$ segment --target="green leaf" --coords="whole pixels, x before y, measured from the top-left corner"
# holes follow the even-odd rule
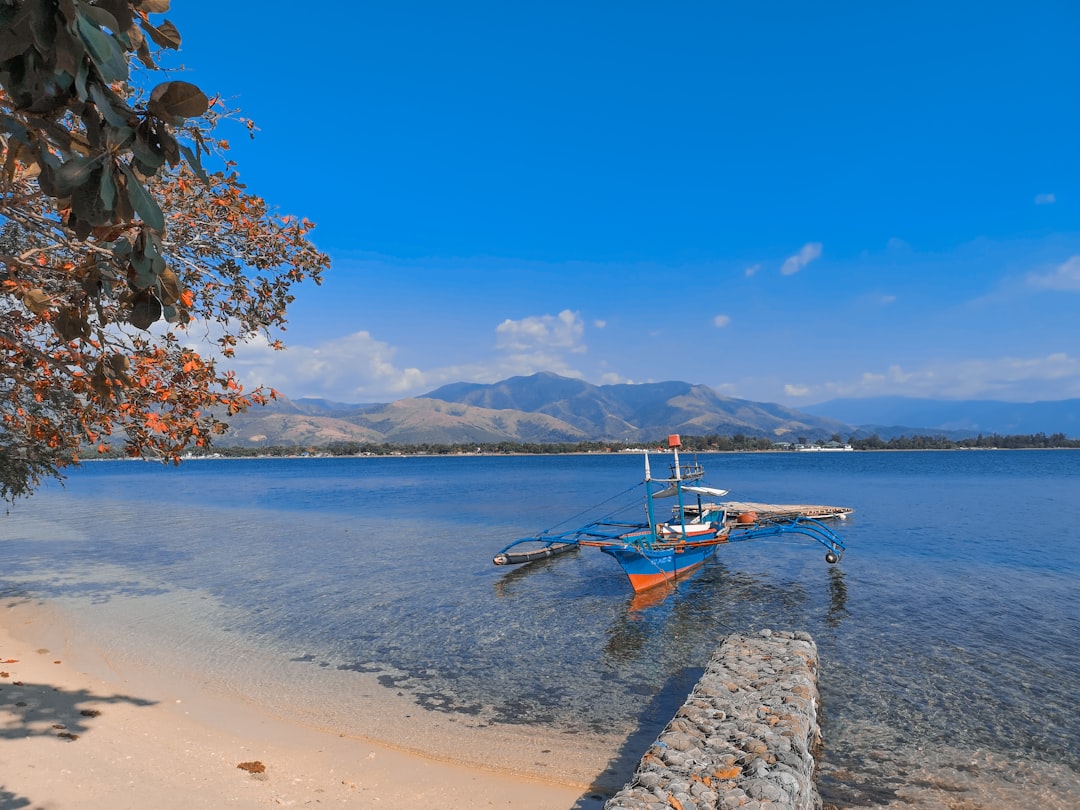
[[[43,140],[39,144],[39,152],[40,162],[54,169],[59,169],[62,165],[59,158],[47,145]]]
[[[99,28],[103,28],[115,33],[119,31],[120,27],[116,19],[113,14],[104,8],[86,3],[80,3],[79,8],[79,12],[87,17],[93,24]]]
[[[108,159],[104,161],[100,184],[100,197],[104,210],[110,212],[114,209],[116,196],[116,186],[113,174],[112,160]]]
[[[128,198],[133,209],[148,226],[158,231],[163,231],[165,226],[164,217],[157,203],[152,196],[137,178],[128,166],[121,166],[127,180],[126,188]]]
[[[15,119],[5,114],[0,114],[0,131],[9,133],[24,144],[30,145],[29,133],[26,127]]]
[[[130,122],[131,115],[121,99],[115,96],[111,91],[95,82],[89,86],[89,92],[98,110],[109,124],[117,128],[127,127]],[[117,103],[123,108],[123,113],[117,108]]]
[[[186,145],[180,143],[179,148],[198,178],[206,185],[210,184],[209,178],[196,154]]]
[[[129,279],[131,285],[138,290],[147,290],[157,284],[162,275],[169,272],[161,252],[160,241],[152,231],[143,230],[136,238],[130,258],[131,267],[135,270],[135,279]]]
[[[133,154],[142,166],[149,167],[153,173],[165,163],[165,158],[156,140],[151,137],[151,133],[146,126],[140,126],[137,131],[136,136],[131,146]]]
[[[112,251],[115,256],[123,258],[129,256],[133,250],[131,242],[125,237],[121,236],[112,243]]]
[[[89,180],[95,167],[99,162],[99,158],[88,159],[77,155],[72,155],[57,169],[53,177],[56,191],[58,196],[66,196],[70,194]]]
[[[92,60],[104,79],[109,82],[127,80],[128,76],[127,65],[123,52],[116,41],[112,37],[105,33],[86,17],[80,9],[77,19],[79,35],[85,45]]]
[[[131,146],[136,131],[130,127],[124,126],[125,127],[112,128],[106,131],[106,144],[108,149],[113,150],[123,149]]]
[[[150,287],[154,282],[153,268],[151,259],[140,252],[134,252],[131,257],[131,267],[135,272],[134,278],[129,277],[129,282],[131,286],[139,290],[144,290]]]
[[[89,63],[84,59],[79,61],[75,79],[75,85],[78,96],[81,101],[86,101],[89,97],[89,93],[87,83],[90,71]]]
[[[87,181],[73,190],[70,203],[73,214],[86,227],[74,229],[81,234],[86,233],[91,228],[112,224],[112,213],[111,206],[107,206],[102,197],[102,176],[104,172],[96,166]]]
[[[198,87],[190,83],[181,81],[170,81],[158,85],[153,89],[147,108],[150,113],[173,124],[180,124],[184,119],[203,115],[209,107],[209,99]]]
[[[180,160],[179,143],[166,126],[159,126],[156,131],[161,150],[170,166],[175,166]]]

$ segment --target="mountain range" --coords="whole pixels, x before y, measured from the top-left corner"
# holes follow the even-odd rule
[[[323,446],[336,442],[427,444],[545,443],[595,441],[651,442],[670,434],[766,437],[778,442],[878,435],[885,440],[898,435],[932,434],[960,438],[982,434],[1053,433],[1080,434],[1080,400],[1028,404],[902,399],[836,400],[801,410],[724,396],[706,386],[674,381],[656,383],[597,385],[545,372],[489,384],[454,382],[419,397],[378,404],[354,405],[319,399],[280,399],[231,418],[229,432],[215,441],[221,446]]]
[[[979,434],[1023,435],[1064,433],[1068,437],[1080,437],[1080,399],[1021,403],[987,400],[935,400],[923,398],[874,397],[859,399],[838,399],[804,408],[804,412],[819,415],[862,426],[863,430],[876,427],[880,435],[893,432],[900,426],[913,426],[901,429],[909,434],[914,427],[951,435],[972,436]]]

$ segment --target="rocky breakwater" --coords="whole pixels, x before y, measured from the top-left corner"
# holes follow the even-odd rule
[[[743,808],[747,810],[820,810],[822,803],[814,784],[815,752],[821,742],[817,716],[817,647],[809,634],[763,630],[757,636],[731,635],[725,638],[687,700],[642,758],[632,780],[605,804],[605,810],[694,810]]]

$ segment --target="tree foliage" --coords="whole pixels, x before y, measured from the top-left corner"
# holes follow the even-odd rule
[[[276,349],[294,285],[308,278],[318,284],[329,260],[309,240],[312,222],[280,215],[242,185],[215,129],[230,113],[195,85],[174,79],[147,86],[134,80],[153,76],[161,49],[178,49],[182,38],[173,24],[156,16],[168,10],[169,0],[0,0],[0,367],[0,498],[28,494],[43,476],[55,476],[88,446],[104,451],[118,441],[128,455],[153,455],[176,460],[186,448],[204,446],[226,426],[220,420],[274,394],[260,389],[246,394],[231,371],[220,370],[194,348],[212,337],[228,358],[238,343],[262,334]],[[202,165],[208,157],[222,168],[211,173]]]

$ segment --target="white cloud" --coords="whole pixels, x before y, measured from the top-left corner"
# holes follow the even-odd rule
[[[390,401],[419,395],[447,383],[463,381],[493,382],[513,376],[549,371],[569,377],[584,378],[582,373],[568,364],[566,356],[584,353],[584,325],[577,312],[566,310],[555,316],[532,316],[519,320],[506,320],[496,327],[498,355],[474,362],[423,369],[403,366],[395,362],[399,349],[364,330],[311,345],[289,343],[284,350],[275,350],[262,335],[238,346],[233,358],[223,358],[214,340],[224,332],[220,325],[197,322],[180,334],[183,344],[214,360],[220,369],[232,369],[247,390],[262,386],[274,388],[290,398],[319,397],[349,403]]]
[[[942,399],[994,399],[1023,402],[1080,398],[1080,359],[1060,351],[1041,356],[1025,358],[1009,357],[974,359],[931,365],[917,369],[906,369],[896,364],[882,371],[866,371],[852,379],[804,385],[790,384],[783,386],[787,396],[819,401],[842,397],[900,396]]]
[[[753,277],[762,267],[762,263],[757,263],[747,267],[744,272],[746,277]]]
[[[786,276],[795,274],[822,255],[822,243],[814,242],[803,246],[798,253],[787,258],[784,262],[781,268],[781,274]]]
[[[593,326],[598,329],[604,329],[607,325],[607,321],[600,319],[598,319],[593,321]]]
[[[414,367],[401,368],[393,362],[397,349],[389,344],[376,339],[368,331],[360,331],[313,346],[294,345],[277,352],[261,337],[237,348],[236,357],[218,362],[235,370],[247,387],[263,385],[276,388],[289,397],[318,396],[349,402],[381,401],[407,396],[442,382],[438,377]]]
[[[584,326],[579,313],[564,309],[558,316],[547,315],[531,316],[518,320],[506,319],[496,327],[497,341],[497,348],[515,352],[531,352],[550,349],[558,349],[578,353],[586,351],[586,347],[581,342],[584,331]]]
[[[505,354],[487,363],[468,379],[492,382],[511,376],[547,371],[574,378],[583,378],[584,374],[568,365],[567,356],[585,354],[588,349],[583,342],[584,324],[578,312],[565,310],[556,315],[531,316],[518,320],[506,319],[496,327],[496,349]]]
[[[1035,205],[1041,205],[1054,204],[1056,201],[1056,196],[1052,193],[1044,193],[1042,194],[1038,194],[1034,199]]]
[[[730,316],[723,314],[717,314],[713,319],[714,325],[718,328],[723,328],[727,326],[732,322]]]
[[[1029,285],[1039,289],[1047,289],[1067,291],[1080,291],[1080,254],[1071,257],[1052,271],[1048,273],[1030,273],[1027,278]]]

